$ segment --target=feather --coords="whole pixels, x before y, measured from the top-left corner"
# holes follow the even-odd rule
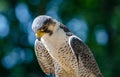
[[[51,57],[44,46],[41,42],[42,41],[40,41],[36,39],[35,44],[35,53],[37,57],[38,62],[40,65],[40,66],[44,72],[45,74],[50,75],[50,74],[55,72],[54,71],[53,61]]]
[[[80,38],[79,40],[78,37],[75,36],[70,39],[70,44],[77,58],[79,64],[79,68],[82,68],[80,67],[81,65],[80,64],[84,65],[81,67],[85,67],[83,68],[89,72],[93,73],[95,76],[96,77],[102,77],[102,74],[101,74],[98,66],[91,51],[90,50],[87,46],[87,45],[84,44],[82,40],[81,42]],[[82,71],[84,70],[79,70]]]

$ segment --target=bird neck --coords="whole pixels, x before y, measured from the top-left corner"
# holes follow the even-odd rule
[[[43,44],[48,46],[49,48],[49,46],[58,47],[63,44],[66,40],[66,36],[65,32],[61,29],[57,29],[59,30],[57,31],[50,36],[46,35],[44,35],[41,39],[41,40]]]

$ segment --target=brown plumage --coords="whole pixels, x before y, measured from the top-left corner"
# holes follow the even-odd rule
[[[83,41],[72,33],[62,24],[56,20],[48,16],[43,15],[36,18],[33,22],[32,28],[35,33],[36,33],[36,37],[42,40],[36,40],[35,47],[36,55],[39,63],[42,69],[45,73],[49,75],[51,72],[54,76],[55,77],[102,77],[102,75],[96,62],[94,58],[92,53],[85,43],[83,43]]]

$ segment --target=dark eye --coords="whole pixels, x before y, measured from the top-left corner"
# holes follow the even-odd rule
[[[40,31],[42,31],[42,32],[46,30],[47,28],[47,26],[43,26]]]

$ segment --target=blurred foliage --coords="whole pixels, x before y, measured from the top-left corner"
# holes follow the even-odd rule
[[[120,68],[119,63],[120,65],[120,29],[120,0],[0,0],[0,77],[46,77],[45,75],[40,68],[36,59],[36,57],[34,51],[34,45],[35,37],[31,29],[31,25],[34,18],[39,15],[43,15],[44,14],[49,15],[64,23],[70,30],[84,41],[87,43],[87,44],[91,49],[94,55],[102,73],[103,73],[104,77],[119,77]]]

